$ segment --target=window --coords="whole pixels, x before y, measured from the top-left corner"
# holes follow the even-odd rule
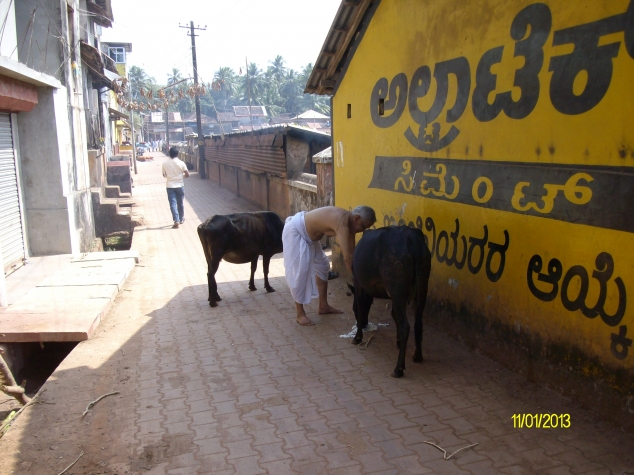
[[[125,63],[125,48],[123,47],[110,47],[109,50],[109,55],[115,62],[116,63]]]

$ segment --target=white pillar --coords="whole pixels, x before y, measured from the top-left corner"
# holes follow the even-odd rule
[[[0,276],[0,307],[8,307],[8,296],[6,286],[6,279],[4,271],[4,265],[3,270]],[[4,262],[3,261],[2,249],[0,245],[0,263]]]

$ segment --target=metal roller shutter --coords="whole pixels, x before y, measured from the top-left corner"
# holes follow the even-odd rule
[[[20,263],[24,257],[24,244],[17,178],[15,154],[13,143],[10,113],[0,113],[0,244],[2,251],[4,272],[9,273],[14,269],[14,265]]]

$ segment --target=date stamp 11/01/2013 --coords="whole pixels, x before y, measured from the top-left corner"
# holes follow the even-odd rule
[[[569,414],[551,414],[547,413],[543,414],[513,414],[512,419],[514,428],[534,428],[541,429],[570,428],[571,424],[571,419]]]

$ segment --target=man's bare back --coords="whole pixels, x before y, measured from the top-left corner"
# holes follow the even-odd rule
[[[346,265],[351,274],[352,257],[355,243],[355,234],[372,226],[376,220],[373,209],[365,207],[359,207],[351,212],[338,207],[330,206],[313,210],[304,214],[304,224],[309,238],[314,242],[318,241],[325,236],[336,236],[340,248]],[[328,304],[327,295],[327,281],[315,276],[319,297],[319,314],[338,313],[343,313]],[[297,312],[297,321],[300,325],[309,326],[314,324],[306,315],[303,304],[296,302]],[[366,208],[371,213],[363,213],[366,217],[365,222],[360,215],[359,208]]]
[[[311,240],[316,241],[321,239],[324,235],[329,236],[336,236],[338,244],[341,249],[345,263],[351,274],[352,257],[355,245],[355,234],[363,231],[372,225],[375,221],[364,223],[359,215],[351,214],[351,212],[341,208],[333,206],[327,207],[319,208],[304,214],[306,230]]]
[[[304,218],[307,232],[311,240],[316,241],[321,239],[325,235],[333,237],[337,235],[338,228],[342,225],[347,228],[348,222],[344,218],[349,212],[341,208],[333,206],[329,206],[310,211],[304,214]]]

